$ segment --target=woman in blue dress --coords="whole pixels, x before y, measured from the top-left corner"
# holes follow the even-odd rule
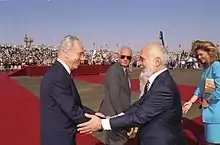
[[[192,50],[197,58],[199,62],[203,67],[203,71],[201,77],[201,81],[199,85],[191,99],[183,105],[183,112],[186,113],[188,112],[194,102],[195,103],[198,99],[202,100],[203,107],[202,116],[205,129],[205,138],[206,142],[210,145],[213,145],[220,144],[220,62],[216,61],[218,59],[218,55],[219,55],[217,47],[211,42],[207,41],[195,41],[192,46]],[[213,82],[211,88],[210,85],[211,84],[206,81],[209,80],[209,82]],[[207,90],[208,87],[210,87],[208,92]]]

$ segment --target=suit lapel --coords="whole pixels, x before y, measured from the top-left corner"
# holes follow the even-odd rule
[[[80,106],[82,105],[80,97],[76,86],[74,81],[73,77],[70,76],[71,82],[71,86],[73,91],[74,89],[73,93],[75,93],[76,99],[76,100]]]
[[[120,69],[122,76],[123,77],[125,81],[123,82],[127,87],[128,92],[130,93],[130,84],[128,78],[129,80],[129,74],[127,77],[124,70],[122,66],[117,62],[118,68]]]
[[[72,90],[73,96],[76,96],[74,97],[77,103],[77,104],[81,105],[81,101],[77,88],[76,88],[74,80],[71,74],[69,74],[62,64],[58,61],[57,61],[53,64],[59,67],[61,69],[62,69],[65,74],[68,78],[68,79],[70,82],[70,83]]]
[[[158,89],[159,83],[161,80],[166,80],[166,77],[170,77],[170,74],[168,70],[167,70],[163,72],[157,76],[151,85],[150,89],[147,91],[149,92],[155,87],[157,87]]]

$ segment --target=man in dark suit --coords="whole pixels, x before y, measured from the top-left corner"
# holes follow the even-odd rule
[[[41,112],[41,133],[42,145],[76,145],[75,136],[77,129],[77,124],[82,123],[89,120],[84,116],[84,113],[96,114],[94,111],[82,105],[81,100],[74,82],[71,75],[71,70],[77,69],[81,62],[84,58],[84,49],[78,38],[71,36],[67,36],[61,43],[57,61],[53,65],[45,75],[42,80],[40,88],[40,92],[41,100],[40,98]]]
[[[144,47],[141,52],[140,56],[144,67],[151,71],[151,74],[149,78],[149,82],[146,84],[145,91],[141,99],[136,102],[130,107],[124,111],[122,115],[111,118],[105,119],[101,119],[93,115],[85,114],[88,118],[91,118],[91,120],[85,123],[78,125],[78,130],[81,132],[95,131],[98,129],[102,128],[105,130],[119,130],[135,126],[139,126],[139,135],[140,145],[186,145],[181,126],[182,109],[181,104],[180,94],[176,85],[169,72],[166,67],[168,60],[168,54],[164,46],[158,43],[153,43]]]
[[[105,87],[105,95],[103,100],[100,106],[100,112],[104,114],[106,116],[112,116],[116,115],[120,113],[126,109],[131,105],[131,94],[130,87],[131,85],[130,80],[128,76],[128,68],[132,58],[132,51],[129,47],[123,46],[120,50],[118,54],[118,61],[109,68],[106,74]],[[125,130],[119,131],[108,131],[106,136],[105,143],[107,145],[123,145],[127,142],[128,138],[126,131],[127,130]]]

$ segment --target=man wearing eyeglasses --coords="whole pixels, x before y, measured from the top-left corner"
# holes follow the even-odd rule
[[[128,74],[128,68],[132,58],[132,49],[126,46],[123,46],[120,50],[118,54],[118,62],[117,62],[111,66],[107,72],[106,76],[105,87],[105,96],[100,106],[100,112],[104,114],[106,116],[113,116],[119,114],[126,109],[131,105],[131,89],[130,91],[131,85],[130,80]],[[116,132],[112,131],[108,131],[106,137],[105,141],[106,145],[123,145],[127,142],[128,138],[126,130]]]

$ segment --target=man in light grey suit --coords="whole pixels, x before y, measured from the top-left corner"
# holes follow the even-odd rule
[[[105,96],[100,106],[100,112],[102,113],[106,116],[113,116],[119,114],[126,109],[131,105],[131,92],[130,87],[131,89],[131,83],[128,74],[128,68],[132,58],[132,50],[128,47],[125,46],[120,49],[118,56],[118,62],[117,62],[111,66],[107,72],[106,76],[105,89]],[[127,142],[128,138],[126,130],[122,130],[124,131],[116,132],[108,131],[106,137],[105,141],[106,145],[123,145]]]

